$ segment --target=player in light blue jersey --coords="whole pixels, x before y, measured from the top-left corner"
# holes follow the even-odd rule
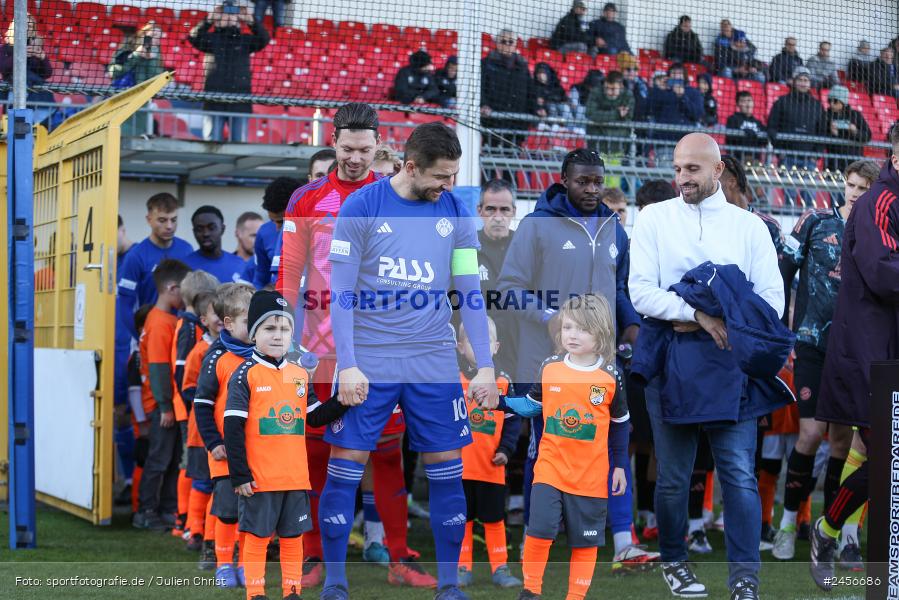
[[[327,482],[321,497],[319,516],[327,575],[321,600],[345,600],[348,596],[345,568],[346,549],[353,518],[355,495],[370,450],[374,450],[381,431],[397,404],[403,409],[411,449],[421,452],[430,487],[430,508],[438,565],[438,600],[462,600],[468,598],[457,586],[457,564],[466,521],[466,504],[462,482],[461,448],[471,442],[465,399],[458,376],[450,301],[459,308],[476,356],[478,371],[467,392],[488,408],[494,408],[498,400],[486,316],[478,275],[476,226],[468,210],[451,193],[462,151],[454,131],[438,122],[418,126],[407,140],[404,166],[397,175],[377,181],[350,195],[340,209],[330,249],[331,275],[331,315],[337,358],[339,402],[353,407],[327,430],[324,439],[332,445]],[[402,583],[402,570],[397,570],[393,583]],[[418,565],[409,561],[403,567],[422,571]]]

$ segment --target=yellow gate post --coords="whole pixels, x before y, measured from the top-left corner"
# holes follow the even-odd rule
[[[91,510],[39,492],[39,500],[100,524],[109,524],[112,514],[112,492],[114,469],[113,375],[114,371],[117,233],[121,125],[171,80],[171,73],[164,73],[86,109],[71,117],[49,134],[35,138],[34,197],[35,280],[35,347],[86,350],[93,350],[97,359],[98,385],[94,395],[94,436],[93,500]]]

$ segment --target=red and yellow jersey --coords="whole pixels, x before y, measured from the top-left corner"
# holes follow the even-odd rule
[[[177,319],[175,315],[154,307],[148,314],[139,341],[141,383],[142,387],[142,405],[146,415],[157,408],[157,402],[152,393],[150,378],[150,364],[170,364],[170,358]]]
[[[230,462],[248,466],[257,487],[255,491],[267,492],[311,489],[305,439],[306,418],[309,399],[314,396],[308,371],[296,364],[285,360],[278,367],[255,354],[252,360],[243,361],[231,379],[228,388],[227,405],[224,415],[245,418],[244,439],[245,457],[236,456],[240,445],[227,447]],[[234,466],[238,473],[242,467]]]
[[[487,410],[482,408],[475,399],[466,397],[470,379],[463,373],[459,374],[465,396],[472,439],[472,443],[462,448],[463,479],[488,482],[498,484],[505,484],[505,465],[494,465],[492,460],[500,445],[506,413],[500,410]],[[501,395],[507,395],[511,383],[507,377],[501,375],[495,380]]]
[[[203,361],[203,365],[199,376],[196,394],[194,401],[195,407],[200,404],[208,404],[213,406],[213,412],[214,424],[217,430],[218,437],[223,439],[223,429],[225,406],[227,401],[228,383],[231,377],[245,360],[239,356],[226,350],[222,344],[218,343],[212,346]],[[211,479],[228,476],[228,465],[226,460],[215,460],[210,453],[208,458]],[[204,446],[210,449],[208,440],[204,439]],[[205,431],[198,421],[197,426],[201,431]]]
[[[183,388],[183,375],[187,357],[193,348],[202,337],[203,333],[202,327],[195,321],[180,316],[176,322],[173,342],[170,357],[170,361],[173,377],[173,404],[176,421],[188,421],[188,413],[181,392]]]
[[[276,288],[295,308],[306,307],[301,340],[304,347],[317,354],[320,359],[336,358],[327,300],[330,296],[331,265],[328,259],[336,217],[343,203],[350,194],[379,178],[373,171],[366,178],[358,182],[342,181],[334,170],[327,176],[312,182],[294,192],[285,213]],[[301,277],[305,271],[306,302],[298,303]]]
[[[591,367],[583,367],[572,363],[567,356],[554,356],[543,362],[538,379],[528,395],[532,400],[543,403],[544,430],[534,470],[534,483],[548,484],[564,492],[582,496],[608,498],[608,476],[610,461],[608,445],[608,434],[611,421],[621,422],[628,421],[629,413],[623,395],[615,393],[623,387],[618,372],[612,364],[604,365],[601,360]]]
[[[182,389],[186,391],[190,389],[196,390],[203,359],[210,346],[206,336],[202,336],[188,355],[185,362]],[[186,443],[188,447],[204,447],[203,441],[196,424],[196,415],[195,411],[191,410],[188,417],[188,430]]]

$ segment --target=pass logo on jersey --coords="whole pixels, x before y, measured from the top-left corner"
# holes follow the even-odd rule
[[[424,261],[423,266],[418,260],[412,259],[408,261],[404,258],[399,258],[395,259],[387,256],[381,256],[379,259],[378,276],[412,283],[416,282],[426,284],[434,281],[435,274],[430,261]]]

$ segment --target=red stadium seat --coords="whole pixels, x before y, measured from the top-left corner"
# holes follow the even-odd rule
[[[137,27],[141,27],[143,19],[141,9],[138,7],[122,4],[116,4],[111,6],[110,16],[114,23],[118,25],[123,25]]]
[[[605,54],[603,55],[597,55],[594,62],[595,66],[594,68],[599,70],[606,74],[611,71],[617,70],[617,56]]]
[[[337,30],[335,23],[333,21],[324,19],[309,19],[307,22],[307,34],[315,34],[326,37],[336,34]]]
[[[661,54],[659,50],[654,49],[640,48],[638,51],[638,55],[641,63],[645,61],[650,61],[661,58]]]
[[[458,35],[456,31],[444,29],[438,29],[433,36],[435,49],[447,52],[450,54],[456,54],[458,47]]]
[[[208,16],[208,12],[200,9],[183,9],[178,15],[178,22],[189,24],[188,28],[191,28]]]
[[[397,26],[392,24],[377,23],[372,25],[370,36],[371,42],[374,44],[394,45],[402,36],[401,29]]]
[[[177,20],[174,10],[170,8],[162,6],[152,6],[145,8],[144,13],[145,19],[153,21],[165,29],[171,28]]]
[[[94,21],[104,22],[108,20],[107,8],[105,4],[94,2],[77,2],[75,5],[74,16],[77,21],[83,26],[89,22]]]
[[[40,25],[49,29],[53,29],[53,23],[69,23],[73,22],[74,11],[70,2],[63,0],[43,0],[37,12],[37,20]]]
[[[404,43],[416,49],[420,47],[428,48],[433,45],[433,36],[431,31],[427,28],[415,26],[410,26],[403,29],[402,36]]]

